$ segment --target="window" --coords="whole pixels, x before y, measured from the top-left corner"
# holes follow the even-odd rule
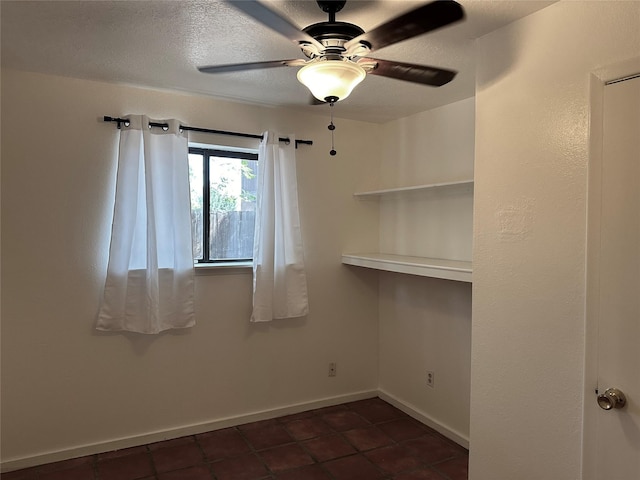
[[[239,262],[252,260],[256,201],[258,166],[257,162],[258,154],[254,151],[234,151],[211,148],[189,147],[189,166],[194,262],[202,264],[213,264],[217,262]]]

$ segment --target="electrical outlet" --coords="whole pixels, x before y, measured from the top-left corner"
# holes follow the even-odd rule
[[[435,376],[433,371],[427,371],[427,386],[433,388],[435,387]]]
[[[328,376],[331,377],[335,377],[337,374],[337,365],[335,362],[331,362],[330,364],[329,362]]]

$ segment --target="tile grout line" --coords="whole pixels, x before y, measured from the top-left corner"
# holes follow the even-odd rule
[[[300,447],[314,462],[314,463],[310,465],[315,465],[317,464],[320,469],[326,473],[330,480],[335,480],[335,477],[324,467],[323,463],[312,454],[304,444],[304,442],[315,438],[319,438],[320,434],[316,436],[301,440],[295,440]],[[305,418],[307,419],[312,418],[317,419],[323,422],[330,429],[332,428],[325,422],[315,414]],[[292,422],[284,422],[285,430],[291,435],[289,431],[286,427],[287,424]],[[304,466],[300,466],[302,467],[297,468],[304,468]],[[301,421],[305,419],[299,419]],[[297,419],[292,421],[298,421]]]
[[[153,477],[158,478],[158,474],[156,465],[155,464],[155,460],[153,456],[150,446],[152,444],[148,444],[144,447],[146,447],[146,452],[148,456],[151,463],[152,470],[153,474]],[[101,479],[96,479],[99,480]]]
[[[212,468],[212,465],[213,461],[210,461],[207,456],[198,438],[198,435],[193,435],[194,439],[194,441],[196,444],[202,455],[203,461],[203,462],[206,466],[209,472],[211,479],[214,480],[216,479],[216,476]]]

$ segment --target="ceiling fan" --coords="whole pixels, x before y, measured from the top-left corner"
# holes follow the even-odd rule
[[[328,21],[312,24],[301,30],[287,19],[256,0],[229,1],[232,5],[251,17],[297,44],[306,58],[197,67],[200,72],[212,74],[287,66],[301,67],[297,74],[298,80],[309,88],[318,103],[333,103],[345,99],[367,74],[376,75],[437,87],[452,81],[457,72],[451,70],[428,66],[377,59],[368,57],[368,53],[454,23],[465,18],[462,6],[452,0],[438,0],[428,3],[395,18],[367,32],[355,24],[336,21],[336,14],[346,5],[346,0],[317,0],[318,6],[329,15]]]

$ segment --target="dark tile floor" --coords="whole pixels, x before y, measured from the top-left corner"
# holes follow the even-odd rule
[[[380,399],[374,398],[191,436],[49,464],[1,475],[3,480],[467,480],[468,451]]]

